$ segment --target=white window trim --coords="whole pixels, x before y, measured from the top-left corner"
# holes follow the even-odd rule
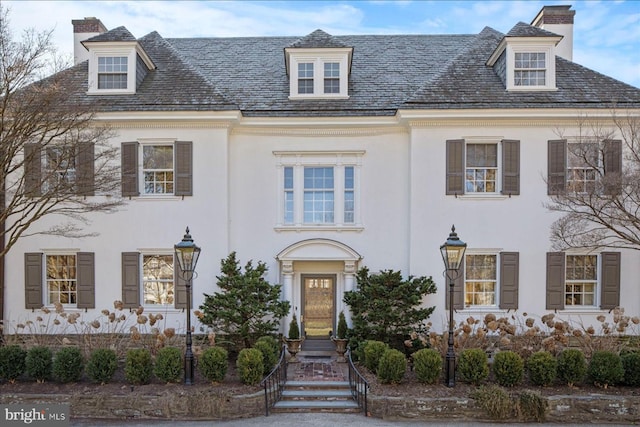
[[[360,192],[362,157],[366,151],[343,151],[321,152],[289,151],[274,151],[278,176],[277,197],[277,219],[275,227],[276,231],[328,230],[341,231],[362,231],[364,228],[361,221],[361,209]],[[304,178],[304,169],[306,167],[334,167],[334,223],[328,224],[305,224],[303,216]],[[344,170],[345,166],[352,166],[354,170],[354,223],[344,223]],[[294,220],[292,224],[284,223],[284,167],[293,167],[294,187]]]
[[[596,144],[598,148],[598,159],[597,157],[598,166],[595,170],[596,175],[595,184],[597,185],[603,172],[603,160],[600,154],[600,151],[602,148],[601,142],[594,138],[587,138],[575,136],[577,137],[573,137],[567,138],[567,145],[565,163],[566,174],[565,181],[566,187],[568,190],[569,186],[570,171],[574,169],[569,166],[570,146],[573,144]],[[588,194],[585,192],[579,192],[575,194]],[[589,168],[583,168],[586,170]]]
[[[138,171],[137,175],[138,177],[139,199],[158,200],[181,200],[182,196],[175,196],[175,173],[176,157],[175,142],[179,139],[175,138],[154,138],[152,139],[142,138],[137,140],[138,144],[138,163],[137,167]],[[144,193],[144,181],[143,156],[144,146],[160,146],[162,145],[171,146],[173,149],[173,159],[174,181],[174,194],[162,193]]]
[[[492,255],[496,256],[496,281],[494,303],[493,305],[472,305],[468,306],[465,304],[464,309],[465,311],[488,312],[495,312],[500,310],[500,261],[500,253],[504,250],[501,248],[468,248],[465,253],[465,263],[464,267],[466,270],[466,256],[471,255]],[[463,300],[466,300],[466,276],[465,271],[462,271],[463,279]]]
[[[596,287],[594,291],[594,305],[569,305],[565,304],[563,311],[566,311],[574,313],[579,312],[591,313],[596,312],[601,312],[600,305],[601,288],[602,284],[601,282],[602,270],[602,258],[601,254],[602,250],[596,250],[588,252],[577,249],[568,249],[564,252],[565,260],[565,280],[564,282],[565,290],[562,297],[566,299],[566,285],[567,281],[566,276],[566,260],[567,256],[581,256],[596,255]]]
[[[136,93],[137,73],[137,58],[140,57],[149,70],[155,69],[155,65],[136,41],[130,41],[126,42],[85,42],[84,45],[89,51],[88,88],[87,95],[108,95],[131,94]],[[101,57],[127,57],[127,89],[98,89],[98,58]]]
[[[311,49],[288,49],[289,61],[290,93],[289,100],[314,99],[349,99],[348,90],[349,60],[350,48],[334,49],[319,48]],[[298,94],[298,63],[314,63],[314,94]],[[324,93],[324,63],[339,63],[340,69],[339,85],[340,87],[339,93]]]
[[[553,91],[557,90],[556,83],[555,56],[555,48],[553,44],[547,43],[543,44],[539,43],[539,38],[533,42],[529,41],[520,41],[507,43],[506,50],[506,59],[507,63],[506,70],[507,74],[506,78],[508,91],[544,91],[546,90]],[[515,53],[545,53],[545,85],[531,86],[515,86]]]
[[[503,168],[502,161],[502,141],[505,137],[463,137],[465,144],[464,169],[464,174],[463,179],[465,192],[462,194],[457,196],[458,199],[479,200],[485,200],[508,199],[510,196],[501,193]],[[467,164],[466,160],[467,146],[473,144],[497,144],[497,160],[496,191],[492,192],[466,192],[466,172]]]
[[[140,267],[139,272],[139,281],[140,285],[139,292],[141,305],[145,307],[145,311],[157,311],[166,312],[171,310],[175,310],[175,299],[173,304],[145,304],[144,289],[144,256],[160,255],[158,256],[167,255],[172,255],[176,254],[173,250],[165,248],[145,248],[139,250],[139,263]],[[173,280],[174,288],[174,300],[176,296],[177,284],[175,270],[176,266],[174,257],[174,276]]]
[[[42,299],[45,303],[43,305],[49,308],[54,307],[54,304],[49,301],[49,292],[47,280],[47,275],[46,271],[47,267],[47,256],[56,256],[60,255],[62,256],[71,255],[76,256],[76,304],[62,304],[65,310],[73,310],[77,309],[78,311],[83,310],[77,308],[77,254],[82,251],[78,248],[66,248],[64,249],[43,249],[42,269],[41,273],[43,286],[42,287]]]

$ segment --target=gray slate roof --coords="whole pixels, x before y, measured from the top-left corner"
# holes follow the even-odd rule
[[[87,62],[65,71],[78,89],[73,95],[75,103],[93,105],[104,111],[206,111],[240,110],[244,116],[393,116],[398,109],[545,108],[607,108],[612,101],[623,107],[640,107],[640,89],[631,86],[561,58],[556,59],[557,91],[507,93],[501,80],[486,62],[505,35],[488,27],[476,35],[368,35],[332,36],[319,29],[304,37],[180,38],[163,38],[155,31],[137,40],[158,69],[149,71],[135,95],[87,95]],[[349,83],[349,100],[289,100],[289,78],[285,69],[284,49],[288,47],[350,47],[354,48]],[[519,22],[507,35],[548,36],[554,34]],[[128,40],[130,34],[123,26],[89,40]]]

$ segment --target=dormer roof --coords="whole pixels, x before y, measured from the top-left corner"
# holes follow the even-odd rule
[[[562,37],[556,34],[538,27],[532,26],[523,22],[518,22],[506,35],[506,37]]]
[[[124,26],[120,26],[104,33],[90,38],[82,42],[84,46],[85,43],[98,42],[124,42],[122,41],[130,42],[134,42],[137,40],[129,30]]]
[[[350,47],[335,37],[327,33],[320,29],[318,29],[304,37],[297,40],[289,45],[290,48],[346,48]]]

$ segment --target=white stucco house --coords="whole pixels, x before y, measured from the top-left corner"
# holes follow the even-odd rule
[[[568,6],[544,7],[531,23],[516,23],[506,35],[486,26],[479,34],[443,35],[369,35],[335,36],[319,30],[300,37],[164,38],[155,31],[138,39],[122,26],[108,31],[97,18],[73,19],[76,65],[66,71],[79,102],[97,105],[99,120],[117,131],[111,142],[121,150],[121,193],[108,195],[128,201],[117,213],[90,217],[94,237],[75,239],[37,235],[20,239],[5,258],[4,333],[8,333],[43,306],[57,302],[91,320],[119,299],[128,308],[145,307],[145,313],[162,313],[164,325],[185,331],[184,290],[174,272],[173,245],[182,239],[186,226],[202,251],[193,283],[192,307],[197,308],[215,288],[221,260],[234,250],[243,263],[251,259],[268,263],[268,281],[283,284],[283,297],[295,307],[309,338],[327,336],[344,307],[342,293],[355,288],[355,274],[359,268],[401,270],[404,276],[433,276],[439,291],[425,298],[424,304],[435,307],[432,330],[445,331],[448,317],[447,289],[439,247],[448,237],[452,224],[468,246],[464,270],[455,287],[456,320],[492,313],[500,316],[520,311],[539,316],[551,312],[587,323],[621,305],[628,314],[640,314],[640,253],[631,250],[553,251],[549,229],[557,217],[544,206],[555,186],[588,179],[585,169],[567,162],[567,148],[577,136],[577,119],[586,116],[610,118],[612,102],[626,114],[640,115],[640,90],[572,62],[574,11]],[[621,143],[614,139],[604,151],[619,168],[622,163]]]

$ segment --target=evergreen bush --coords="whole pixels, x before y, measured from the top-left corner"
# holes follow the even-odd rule
[[[0,380],[5,380],[11,383],[14,383],[16,379],[24,373],[26,368],[25,361],[28,352],[18,345],[7,345],[9,346],[0,347]]]
[[[199,361],[198,367],[203,376],[210,382],[219,382],[223,381],[228,369],[228,354],[227,350],[221,347],[209,347],[203,351]]]
[[[471,348],[461,351],[458,362],[458,374],[463,381],[468,382],[475,385],[479,385],[489,377],[488,357],[484,350],[476,348]]]
[[[513,412],[513,404],[508,393],[503,389],[496,385],[488,385],[486,386],[482,386],[472,393],[471,396],[476,402],[487,414],[491,419],[502,420],[507,419],[511,417]]]
[[[130,383],[135,385],[148,384],[151,378],[153,366],[150,352],[146,349],[131,349],[126,352],[125,367],[125,379]]]
[[[272,344],[267,341],[258,339],[252,348],[258,349],[262,354],[263,360],[263,372],[265,375],[271,372],[271,371],[275,366],[278,361],[278,354],[274,352],[274,348]]]
[[[272,348],[273,353],[275,354],[278,359],[280,355],[282,350],[282,345],[277,339],[270,335],[266,335],[261,337],[255,342],[265,342],[269,344]]]
[[[289,327],[288,338],[291,340],[296,340],[300,339],[300,330],[296,314],[294,313],[291,321]]]
[[[564,384],[571,386],[581,383],[584,379],[587,372],[587,363],[584,355],[581,350],[568,348],[570,349],[565,349],[558,355],[557,362],[558,379]]]
[[[82,376],[84,368],[84,358],[79,348],[75,347],[66,347],[61,349],[55,354],[52,367],[53,375],[57,380],[64,383],[77,382]]]
[[[524,361],[520,355],[512,351],[502,351],[495,354],[492,368],[495,379],[498,384],[505,387],[511,387],[520,384],[522,381],[524,373]]]
[[[262,351],[252,348],[250,349],[244,349],[240,351],[236,363],[238,370],[238,374],[242,383],[249,385],[256,385],[262,380],[264,372],[263,359]]]
[[[38,382],[43,382],[50,378],[51,376],[53,360],[53,355],[51,349],[44,346],[35,346],[28,350],[25,360],[25,366],[27,375]]]
[[[397,349],[387,349],[380,358],[377,370],[377,378],[383,383],[400,384],[406,371],[407,363],[405,355]]]
[[[113,377],[117,369],[118,365],[117,356],[114,350],[108,349],[96,349],[91,353],[86,366],[86,372],[89,378],[94,382],[102,384],[109,383]]]
[[[413,365],[416,376],[419,382],[429,384],[433,384],[440,379],[442,372],[443,362],[441,354],[437,350],[425,348],[417,351],[413,353]]]
[[[377,369],[379,364],[380,359],[383,355],[385,351],[389,348],[388,345],[383,342],[374,340],[370,340],[365,343],[364,349],[364,365],[369,371],[373,373],[377,373]]]
[[[596,385],[606,388],[610,385],[615,385],[621,383],[624,379],[624,370],[622,361],[619,355],[610,351],[600,350],[593,353],[588,366],[588,375],[591,381]]]
[[[164,347],[157,351],[154,367],[154,373],[157,378],[167,383],[174,383],[180,381],[182,374],[183,367],[181,351],[180,349],[173,347]]]
[[[337,328],[337,338],[340,339],[346,339],[347,337],[348,326],[347,325],[345,316],[343,311],[339,312],[339,316]]]
[[[624,370],[624,384],[636,387],[640,386],[640,352],[630,352],[622,355],[621,358]]]
[[[557,374],[557,360],[549,351],[539,351],[534,353],[527,359],[526,366],[530,382],[535,385],[542,386],[549,386],[555,381]]]

